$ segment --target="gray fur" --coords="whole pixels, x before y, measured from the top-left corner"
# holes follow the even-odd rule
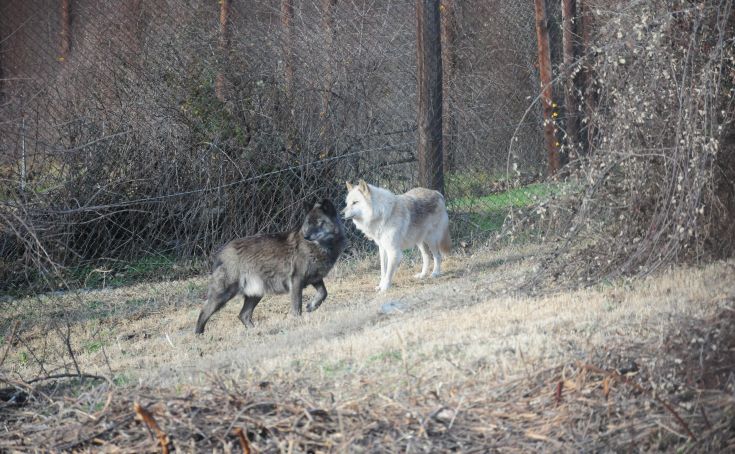
[[[442,195],[436,191],[423,188],[415,188],[403,194],[408,200],[407,206],[410,212],[410,229],[416,229],[423,225],[429,217],[442,211],[444,207],[439,205],[444,201]]]
[[[236,239],[224,246],[216,255],[209,285],[208,300],[200,313],[196,327],[196,333],[201,335],[209,318],[238,293],[244,296],[244,304],[239,316],[243,324],[252,328],[252,312],[265,294],[291,293],[292,310],[293,315],[302,315],[302,289],[311,284],[318,292],[305,309],[309,312],[317,309],[328,295],[323,279],[332,268],[345,246],[344,228],[335,208],[329,200],[324,200],[309,211],[301,228],[291,232],[261,235]]]

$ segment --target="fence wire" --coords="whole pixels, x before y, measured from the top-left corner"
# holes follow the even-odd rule
[[[417,108],[415,2],[411,0],[299,1],[294,0],[176,1],[10,0],[0,5],[0,193],[2,276],[5,290],[63,267],[89,266],[152,256],[172,260],[201,257],[233,237],[291,228],[301,220],[303,202],[322,197],[344,200],[344,182],[361,178],[399,193],[418,185],[416,168]],[[444,72],[444,156],[445,188],[455,241],[471,242],[497,231],[510,207],[529,203],[527,194],[500,200],[492,194],[533,180],[544,167],[539,116],[536,112],[519,122],[537,91],[532,5],[511,1],[445,1],[441,7]]]
[[[343,207],[346,181],[364,180],[400,193],[418,185],[417,42],[415,0],[7,0],[0,2],[0,310],[0,413],[6,426],[0,445],[10,451],[84,449],[88,446],[153,446],[141,425],[130,439],[118,422],[133,420],[129,400],[143,395],[133,382],[152,377],[154,383],[170,373],[242,371],[247,358],[218,363],[216,351],[227,348],[235,313],[204,343],[191,343],[196,316],[207,294],[209,253],[234,237],[291,229],[302,221],[304,204],[327,196]],[[498,0],[442,0],[444,183],[454,245],[469,250],[502,232],[522,246],[497,261],[534,263],[511,273],[497,272],[485,254],[454,262],[482,281],[470,294],[584,285],[615,277],[620,269],[644,274],[679,257],[708,248],[733,251],[734,109],[733,0],[581,2],[592,25],[573,65],[562,66],[561,2],[547,2],[555,90],[574,69],[584,80],[577,93],[580,142],[573,143],[580,158],[563,169],[568,179],[542,180],[548,162],[543,140],[533,3]],[[379,267],[372,244],[349,225],[349,249],[327,279],[342,283],[329,298],[339,310],[364,310],[362,297],[340,292]],[[226,435],[205,437],[181,424],[170,433],[199,448],[223,442],[235,424],[252,424],[243,411],[226,421],[199,408],[180,407]],[[330,330],[313,330],[313,335],[288,334],[297,349],[332,336],[339,338],[362,318],[331,323],[311,318]],[[274,335],[294,325],[272,322],[236,340],[267,353]],[[285,296],[258,307],[259,320],[284,316],[290,304]],[[563,153],[569,143],[560,107],[554,112]],[[449,308],[473,304],[432,291]],[[271,447],[287,438],[257,436],[255,443]],[[178,386],[151,399],[179,396]],[[416,434],[427,435],[425,421],[416,420]],[[268,381],[257,380],[258,393],[275,377],[267,370]],[[430,420],[439,413],[427,406],[420,412]],[[349,260],[372,251],[370,261]],[[529,245],[528,237],[546,243]]]

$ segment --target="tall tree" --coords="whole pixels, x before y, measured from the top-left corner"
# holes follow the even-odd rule
[[[61,0],[60,5],[60,29],[59,36],[60,40],[59,55],[58,60],[62,62],[68,58],[71,47],[71,0]]]
[[[280,16],[282,28],[281,32],[282,36],[282,47],[286,96],[289,102],[288,110],[293,107],[291,103],[293,95],[293,81],[294,77],[293,58],[294,28],[293,30],[294,11],[293,0],[281,0]]]
[[[417,26],[418,123],[418,148],[419,180],[422,186],[444,192],[444,183],[442,141],[442,72],[440,0],[416,0]]]
[[[589,4],[588,0],[579,0],[580,34],[582,43],[581,46],[581,54],[584,56],[580,84],[583,88],[582,93],[583,93],[584,117],[582,132],[583,153],[589,153],[596,133],[593,119],[593,115],[596,108],[597,97],[594,74],[593,74],[591,58],[592,53],[591,40],[592,27],[594,26],[592,13]]]
[[[294,34],[294,7],[293,0],[281,0],[280,7],[280,16],[282,29],[281,34],[282,60],[283,58],[285,86],[284,89],[286,97],[286,118],[287,124],[285,128],[287,132],[286,139],[286,151],[291,155],[295,147],[295,122],[293,113],[294,105],[294,75],[293,56]]]
[[[456,41],[457,25],[456,14],[457,0],[441,0],[440,10],[441,14],[441,42],[443,77],[443,111],[444,115],[443,124],[443,142],[442,146],[444,172],[453,170],[455,159],[455,155],[457,131],[457,122],[452,101],[452,86],[456,69]]]
[[[541,99],[543,111],[544,127],[544,137],[548,155],[548,172],[550,176],[556,174],[560,167],[560,159],[558,145],[556,138],[556,128],[553,113],[554,106],[551,71],[551,63],[548,25],[547,21],[545,0],[534,0],[535,7],[536,30],[538,46],[538,61],[541,89]]]
[[[225,73],[227,69],[230,44],[229,28],[231,5],[231,0],[219,0],[220,6],[219,29],[219,39],[218,52],[219,50],[218,72],[215,83],[215,92],[216,96],[220,101],[225,102],[227,97],[225,92],[226,90],[226,78]]]
[[[563,33],[562,37],[563,51],[563,57],[565,72],[565,92],[564,96],[565,118],[566,142],[569,161],[577,157],[579,144],[578,131],[578,108],[576,74],[575,68],[576,64],[575,39],[576,33],[575,26],[576,0],[562,0],[562,15]]]
[[[143,45],[143,37],[144,35],[142,15],[143,10],[142,7],[142,0],[132,0],[128,6],[128,12],[129,28],[132,32],[132,42],[130,45],[130,49],[136,58],[141,54]]]

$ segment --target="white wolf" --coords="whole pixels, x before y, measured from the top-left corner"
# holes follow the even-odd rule
[[[421,188],[415,188],[401,195],[397,195],[387,190],[366,183],[361,179],[359,184],[354,186],[347,182],[348,193],[346,199],[346,206],[343,212],[345,219],[352,219],[357,228],[378,245],[379,249],[381,269],[381,278],[376,290],[385,291],[390,287],[393,276],[402,258],[402,250],[418,246],[422,256],[422,271],[415,276],[422,279],[428,274],[430,255],[433,256],[433,270],[431,276],[436,278],[441,272],[442,252],[448,253],[451,245],[448,228],[448,218],[443,195],[437,191]]]

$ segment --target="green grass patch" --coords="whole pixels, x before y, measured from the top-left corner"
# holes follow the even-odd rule
[[[133,381],[131,377],[125,374],[118,374],[113,377],[112,382],[117,386],[124,386],[132,383]]]
[[[96,288],[101,287],[118,287],[162,275],[169,274],[175,263],[174,259],[169,257],[157,255],[153,255],[144,257],[132,262],[123,264],[118,264],[108,267],[102,265],[97,267],[85,266],[73,271],[72,275],[86,287]]]
[[[111,315],[114,311],[110,305],[102,301],[98,300],[93,300],[87,304],[87,309],[86,313],[89,319],[102,319],[107,317]]]
[[[125,306],[132,309],[136,309],[144,306],[150,303],[153,303],[153,300],[148,298],[133,298],[135,299],[130,299],[125,301]]]
[[[72,287],[83,288],[115,288],[145,281],[181,278],[190,276],[198,271],[198,263],[191,262],[183,263],[178,262],[172,257],[160,255],[151,255],[129,262],[101,263],[70,268],[66,274],[66,280]]]
[[[449,202],[450,209],[481,209],[485,208],[492,209],[509,209],[513,207],[527,207],[533,204],[540,202],[554,194],[558,189],[558,185],[550,183],[535,183],[526,186],[512,189],[507,191],[491,194],[479,196],[467,196],[454,199]]]
[[[482,213],[472,212],[466,214],[464,221],[479,230],[491,232],[501,230],[509,210],[496,208],[494,209],[490,209]]]
[[[445,186],[450,194],[460,194],[468,196],[479,196],[487,194],[491,189],[495,185],[506,180],[506,173],[490,173],[482,171],[466,171],[464,172],[452,172],[447,174],[445,178]]]
[[[344,372],[351,368],[351,364],[346,360],[343,359],[332,363],[328,363],[321,366],[323,372],[325,376],[333,376],[340,372]]]
[[[83,348],[86,353],[95,353],[101,350],[104,345],[104,343],[100,340],[92,340],[88,342],[86,342],[83,346]]]
[[[448,207],[452,214],[454,219],[461,227],[464,223],[462,230],[474,230],[488,232],[496,232],[501,230],[509,210],[527,208],[544,201],[562,190],[558,183],[536,183],[502,192],[483,195],[469,195],[453,199],[448,202]]]
[[[396,350],[388,350],[390,351],[382,352],[369,356],[367,359],[367,363],[382,362],[400,362],[402,359],[402,355],[400,351]]]
[[[186,288],[188,298],[196,297],[200,294],[207,291],[208,287],[208,283],[201,284],[197,284],[192,282],[188,282]]]

